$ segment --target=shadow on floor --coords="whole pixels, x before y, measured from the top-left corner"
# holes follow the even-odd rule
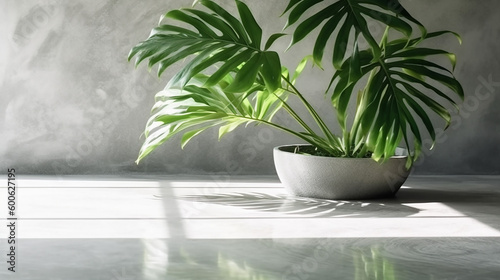
[[[243,209],[270,212],[298,215],[303,215],[309,217],[406,217],[418,213],[419,209],[403,205],[398,200],[392,199],[381,201],[340,201],[320,199],[297,197],[282,195],[272,195],[261,193],[231,193],[204,195],[191,195],[178,197],[179,199],[199,202],[210,203],[227,206],[238,207]]]

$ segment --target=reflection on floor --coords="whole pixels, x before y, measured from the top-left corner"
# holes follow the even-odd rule
[[[273,279],[294,280],[317,279],[353,279],[357,280],[386,279],[500,279],[500,176],[437,176],[411,177],[395,198],[365,201],[338,201],[303,198],[288,196],[274,177],[137,177],[18,177],[18,212],[16,273],[7,271],[6,254],[8,246],[6,226],[0,226],[0,253],[5,256],[0,265],[0,279],[45,280],[60,280],[222,279]],[[6,187],[0,192],[0,201],[6,201]],[[0,216],[7,225],[7,212],[2,210]]]

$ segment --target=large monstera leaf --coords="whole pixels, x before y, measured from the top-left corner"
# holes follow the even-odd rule
[[[244,92],[252,86],[258,74],[263,78],[266,86],[272,91],[276,90],[281,84],[281,67],[278,53],[261,49],[262,39],[262,30],[255,20],[249,9],[243,2],[236,0],[240,20],[215,3],[209,0],[201,0],[197,1],[205,6],[211,13],[197,9],[188,8],[171,11],[165,14],[163,18],[168,18],[188,26],[189,28],[168,24],[161,24],[153,30],[149,38],[135,46],[129,54],[129,60],[135,56],[137,65],[147,58],[149,67],[158,64],[158,72],[159,76],[171,65],[188,57],[193,56],[170,81],[169,86],[184,87],[196,74],[210,71],[210,77],[203,86],[207,87],[216,85],[220,81],[230,72],[237,72],[234,80],[225,90],[229,92]],[[270,37],[265,46],[266,50],[282,34],[277,34]]]
[[[403,139],[410,152],[408,166],[418,158],[424,137],[419,129],[424,126],[433,142],[436,138],[434,125],[428,112],[436,113],[446,122],[445,129],[449,125],[451,117],[448,109],[437,100],[449,102],[456,107],[456,103],[449,93],[449,89],[460,98],[464,97],[463,89],[450,70],[427,59],[429,56],[442,55],[449,57],[453,69],[455,65],[455,55],[442,50],[419,47],[419,44],[425,40],[448,33],[452,33],[460,39],[456,33],[446,31],[430,33],[402,7],[398,0],[340,0],[336,1],[320,0],[290,0],[285,12],[289,12],[287,26],[297,24],[293,34],[292,45],[302,40],[317,28],[321,28],[316,38],[312,53],[315,64],[321,67],[325,49],[330,41],[333,49],[332,63],[336,71],[328,89],[333,88],[331,96],[343,134],[344,150],[345,157],[364,156],[368,151],[376,161],[389,159]],[[357,95],[356,111],[351,131],[347,127],[347,109],[360,80],[369,75],[367,83]],[[370,32],[368,25],[369,20],[378,21],[387,27],[385,33],[376,35]],[[326,5],[310,16],[306,16],[306,11],[322,3]],[[359,50],[358,42],[361,35],[369,45],[366,50]],[[420,29],[419,37],[412,39],[413,25]],[[389,42],[389,34],[399,34],[399,39]],[[348,46],[352,46],[352,51],[348,54]]]
[[[203,86],[210,77],[203,74],[196,74],[183,88],[177,87],[168,87],[157,94],[155,98],[156,102],[153,108],[151,116],[147,124],[145,132],[146,139],[142,147],[137,162],[142,159],[167,140],[178,134],[182,135],[181,143],[183,148],[193,137],[212,127],[219,127],[219,138],[243,124],[258,123],[272,124],[272,120],[277,111],[281,108],[288,97],[288,93],[283,90],[278,90],[271,93],[265,87],[262,80],[258,79],[248,91],[235,94],[224,89],[235,80],[232,74],[228,74],[215,85],[210,87]],[[276,125],[277,128],[286,129]]]
[[[290,88],[305,66],[305,61],[300,63],[292,79],[286,68],[282,67],[278,54],[268,50],[273,42],[285,34],[272,34],[262,48],[262,31],[248,7],[239,0],[235,0],[239,15],[239,19],[212,1],[208,0],[194,1],[200,4],[209,12],[199,9],[183,9],[170,11],[163,16],[160,23],[166,18],[177,21],[177,25],[162,24],[154,28],[149,38],[135,46],[129,54],[129,60],[136,56],[136,66],[147,59],[150,69],[157,64],[159,77],[170,66],[184,59],[187,63],[171,78],[164,91],[158,93],[152,115],[147,124],[145,133],[146,139],[139,154],[138,161],[144,158],[157,147],[175,135],[182,134],[182,147],[194,136],[209,128],[219,126],[220,137],[242,124],[255,123],[263,123],[294,135],[326,151],[333,151],[332,145],[315,133],[295,112],[286,102],[289,94],[301,95],[297,92],[291,92]],[[306,128],[306,132],[298,132],[279,125],[272,121],[274,114],[283,107],[301,125]]]
[[[418,47],[423,38],[417,38],[409,41],[403,40],[397,40],[381,44],[381,57],[375,61],[372,52],[355,50],[354,54],[344,62],[340,70],[336,72],[332,80],[337,82],[332,92],[332,102],[337,111],[337,117],[345,130],[347,114],[347,108],[357,82],[366,74],[370,73],[369,79],[363,90],[358,94],[355,120],[350,134],[351,140],[350,144],[354,151],[363,144],[373,153],[372,157],[377,160],[390,158],[403,138],[408,148],[413,141],[413,148],[409,160],[417,160],[424,137],[419,128],[419,123],[423,124],[433,144],[436,138],[435,126],[428,114],[429,111],[436,114],[445,121],[445,129],[449,126],[451,119],[450,111],[441,103],[435,100],[441,100],[457,107],[453,94],[463,100],[464,92],[460,84],[455,78],[451,70],[431,61],[426,57],[439,55],[448,57],[451,63],[451,69],[455,67],[455,56],[451,53],[438,49]],[[450,32],[445,31],[426,34],[424,39],[439,36]],[[354,76],[353,72],[360,72]]]
[[[357,41],[359,33],[363,36],[369,45],[375,59],[379,58],[381,54],[381,49],[375,37],[370,31],[367,20],[375,20],[400,32],[407,38],[411,38],[412,30],[411,23],[417,24],[424,35],[426,31],[422,24],[412,17],[397,0],[340,0],[336,1],[326,0],[290,0],[285,12],[290,11],[288,18],[287,26],[292,25],[299,21],[298,26],[294,29],[292,44],[299,42],[319,26],[324,23],[316,39],[313,52],[314,62],[321,67],[323,55],[328,42],[331,37],[335,37],[333,44],[333,65],[339,70],[346,53],[350,41]],[[307,11],[315,6],[324,3],[329,4],[318,12],[303,20],[303,18]],[[356,35],[350,38],[351,32]]]

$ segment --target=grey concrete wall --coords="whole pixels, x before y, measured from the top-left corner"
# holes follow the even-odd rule
[[[153,103],[153,95],[162,88],[172,71],[159,80],[143,67],[136,71],[126,60],[127,53],[134,44],[146,37],[163,12],[177,7],[190,5],[193,0],[171,1],[150,0],[146,1],[121,0],[27,1],[4,0],[0,2],[0,173],[13,166],[19,173],[52,174],[77,174],[141,172],[185,173],[190,174],[210,173],[233,174],[273,174],[272,146],[297,142],[295,138],[264,127],[241,128],[217,142],[217,130],[207,132],[195,139],[182,151],[177,137],[164,145],[137,167],[134,162],[142,141],[141,134]],[[500,6],[496,0],[471,1],[465,0],[407,0],[403,2],[412,13],[432,30],[451,29],[462,34],[464,42],[460,47],[452,37],[438,44],[457,53],[459,60],[455,74],[462,82],[468,96],[460,115],[456,115],[451,128],[441,136],[435,150],[426,153],[414,171],[419,174],[500,174],[500,116],[498,112],[500,105],[500,43]],[[315,69],[302,77],[298,85],[332,124],[334,114],[321,94],[329,79],[328,75]],[[274,1],[270,9],[269,0],[247,1],[255,11],[266,34],[279,31],[283,25],[283,19],[272,21],[285,5],[285,1]],[[286,66],[293,67],[304,54],[300,45],[283,55]],[[277,116],[284,123],[291,123],[283,113]],[[217,1],[232,8],[232,0]],[[283,40],[276,48],[285,47],[289,41]]]

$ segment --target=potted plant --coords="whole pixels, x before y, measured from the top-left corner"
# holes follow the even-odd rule
[[[459,35],[450,31],[430,32],[396,0],[343,0],[333,1],[311,0],[289,0],[283,14],[289,17],[284,31],[291,34],[291,46],[307,38],[315,41],[314,46],[293,72],[282,65],[279,54],[269,48],[286,33],[273,34],[263,43],[262,30],[247,5],[239,0],[235,0],[238,13],[237,17],[211,0],[198,0],[192,7],[169,11],[163,16],[148,38],[131,49],[128,59],[136,58],[136,66],[146,59],[150,68],[158,64],[158,76],[175,63],[185,59],[183,66],[170,80],[163,91],[159,92],[145,131],[146,138],[139,155],[138,162],[174,135],[182,134],[181,144],[183,148],[193,137],[212,127],[219,127],[219,138],[243,124],[264,124],[293,135],[307,144],[279,147],[274,150],[276,168],[281,181],[288,190],[295,195],[335,199],[358,199],[394,195],[408,175],[410,168],[419,156],[424,136],[435,140],[435,125],[429,114],[435,114],[445,121],[445,129],[450,123],[449,104],[458,108],[455,99],[464,99],[463,89],[452,73],[455,66],[455,55],[444,50],[422,46],[424,42],[446,34]],[[325,62],[323,58],[326,51],[332,53],[332,77],[324,91],[335,111],[341,131],[334,133],[330,128],[332,121],[324,119],[309,102],[295,83],[308,61],[321,68]],[[279,110],[283,110],[300,125],[301,130],[295,130],[276,122],[273,118]],[[290,103],[292,98],[299,100],[317,127],[311,127]],[[377,36],[368,29],[368,21],[374,21],[385,26],[385,32]],[[432,60],[436,56],[446,57],[452,64],[447,68]],[[353,118],[348,118],[348,107],[353,102],[355,107]]]

